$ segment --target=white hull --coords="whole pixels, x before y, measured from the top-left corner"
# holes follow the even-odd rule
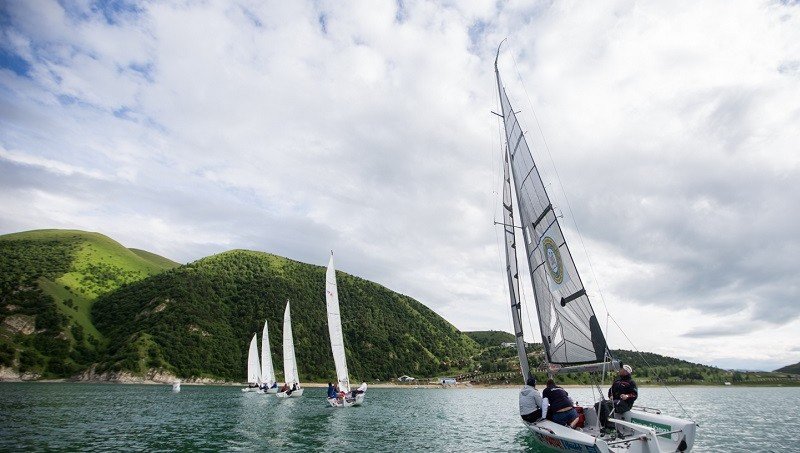
[[[260,390],[256,387],[246,387],[241,389],[242,392],[257,392]]]
[[[365,394],[357,394],[354,400],[353,399],[345,398],[344,401],[337,398],[328,398],[327,400],[332,407],[348,407],[359,406],[364,403]]]
[[[609,420],[616,424],[617,430],[627,435],[623,438],[601,434],[596,428],[596,413],[593,407],[584,408],[586,417],[585,428],[577,430],[546,420],[535,423],[524,423],[534,435],[534,439],[542,445],[559,451],[597,453],[621,452],[630,453],[661,453],[691,450],[694,440],[696,424],[693,422],[653,412],[647,412],[634,409],[625,414],[625,420]]]
[[[292,392],[291,394],[287,394],[286,392],[280,392],[276,393],[276,397],[281,398],[299,397],[303,395],[304,388],[303,390],[302,388]]]

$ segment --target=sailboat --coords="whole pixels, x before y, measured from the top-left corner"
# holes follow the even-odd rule
[[[292,330],[291,326],[290,303],[287,301],[284,317],[283,332],[283,355],[285,382],[288,391],[280,391],[275,395],[280,398],[297,397],[302,396],[303,390],[300,385],[294,347]],[[291,389],[296,385],[296,390]]]
[[[249,347],[247,369],[247,377],[248,387],[242,389],[243,392],[258,391],[259,387],[261,383],[260,366],[258,355],[257,338],[257,334],[254,334]]]
[[[263,388],[264,388],[263,393],[273,394],[277,393],[278,389],[276,382],[275,374],[272,361],[270,344],[269,342],[268,323],[265,321],[262,333],[261,352],[261,380]]]
[[[351,393],[342,328],[337,285],[332,250],[326,273],[326,295],[327,317],[331,348],[333,354],[339,390],[347,395],[345,398],[328,398],[329,405],[336,407],[348,407],[362,405],[365,395],[364,391],[356,393],[354,397]]]
[[[503,225],[505,241],[507,281],[510,295],[512,318],[523,381],[531,376],[522,329],[520,292],[515,229],[521,229],[533,290],[549,376],[569,372],[604,372],[619,368],[619,362],[613,359],[561,230],[558,219],[543,183],[515,111],[513,110],[501,81],[497,61],[500,51],[499,47],[494,65],[502,112],[506,143],[504,157]],[[694,442],[696,422],[662,414],[659,410],[636,407],[623,414],[623,419],[609,419],[615,430],[604,430],[594,404],[583,408],[586,419],[583,428],[573,429],[545,419],[532,423],[523,421],[539,444],[562,451],[607,453],[612,452],[636,453],[690,451]],[[514,198],[518,204],[520,225],[514,225]],[[605,396],[597,383],[601,400]]]

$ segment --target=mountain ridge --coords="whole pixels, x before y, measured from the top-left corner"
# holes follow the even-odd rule
[[[0,235],[0,345],[0,366],[5,366],[33,376],[64,376],[76,372],[90,364],[103,351],[104,337],[95,327],[91,318],[91,308],[97,297],[128,283],[159,273],[172,266],[172,261],[149,252],[140,255],[101,233],[76,230],[43,229]]]

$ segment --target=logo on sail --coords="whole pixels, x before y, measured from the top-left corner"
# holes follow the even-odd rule
[[[564,277],[564,272],[563,263],[559,249],[554,240],[550,237],[545,237],[542,241],[542,247],[546,262],[546,266],[553,281],[558,285],[562,284]]]

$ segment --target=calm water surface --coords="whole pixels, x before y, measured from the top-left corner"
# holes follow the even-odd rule
[[[327,408],[324,389],[307,388],[302,398],[281,400],[275,397],[241,392],[235,387],[183,386],[181,393],[173,394],[169,386],[53,383],[0,383],[0,451],[69,450],[116,451],[120,450],[291,451],[411,451],[476,452],[491,451],[540,452],[518,419],[516,389],[369,389],[365,406],[347,409]],[[703,387],[670,389],[700,426],[694,452],[800,452],[800,388],[736,388]],[[664,388],[642,388],[640,402],[681,416],[681,409]],[[592,401],[591,390],[571,387],[568,392],[580,402]]]

